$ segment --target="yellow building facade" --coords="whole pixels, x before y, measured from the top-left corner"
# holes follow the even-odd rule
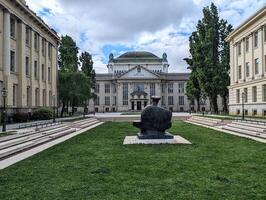
[[[230,75],[229,98],[229,113],[235,115],[241,115],[244,111],[246,115],[259,116],[266,116],[266,5],[259,10],[231,33],[226,39],[230,44]]]
[[[25,111],[30,112],[32,109],[40,107],[49,107],[56,103],[57,89],[57,47],[59,42],[59,38],[56,32],[45,24],[41,18],[36,15],[33,11],[29,9],[24,0],[0,0],[0,90],[7,89],[7,95],[6,104],[10,110],[17,111]],[[3,99],[1,95],[0,101],[0,105],[3,106]]]

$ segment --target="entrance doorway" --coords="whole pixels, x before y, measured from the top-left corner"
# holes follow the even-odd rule
[[[134,106],[135,108],[134,103],[134,102],[131,102],[131,110],[134,111]]]
[[[140,111],[141,111],[141,101],[137,101],[137,110]]]

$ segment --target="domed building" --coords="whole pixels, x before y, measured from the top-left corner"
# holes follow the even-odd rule
[[[165,53],[160,57],[152,53],[143,51],[133,51],[131,52],[127,52],[115,58],[112,53],[109,56],[109,61],[107,65],[108,73],[104,74],[96,74],[96,85],[95,92],[97,96],[90,104],[89,108],[91,112],[108,112],[139,111],[143,110],[145,106],[150,104],[151,96],[160,96],[161,98],[159,105],[173,111],[181,112],[193,110],[196,110],[196,106],[193,102],[189,102],[185,94],[186,83],[189,77],[189,73],[169,73],[168,71],[169,65],[167,59],[167,54]],[[203,109],[208,110],[210,106],[202,104]]]

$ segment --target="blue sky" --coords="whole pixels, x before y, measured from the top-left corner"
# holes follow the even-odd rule
[[[187,67],[183,59],[189,55],[188,48],[188,37],[195,28],[197,22],[202,16],[202,7],[210,5],[211,1],[207,0],[134,0],[110,0],[112,1],[101,0],[27,0],[27,4],[33,10],[49,25],[57,31],[59,35],[63,35],[67,34],[75,39],[81,51],[88,51],[93,55],[94,65],[97,73],[103,73],[107,72],[106,65],[108,61],[109,54],[112,53],[117,56],[127,51],[140,50],[153,52],[160,57],[166,51],[170,66],[169,70],[173,72],[187,72]],[[214,3],[218,6],[220,16],[236,27],[265,4],[265,0],[215,0]]]

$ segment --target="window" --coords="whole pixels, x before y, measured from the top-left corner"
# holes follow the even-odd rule
[[[35,91],[35,106],[39,106],[39,88],[36,88]]]
[[[135,91],[139,92],[144,91],[144,84],[142,83],[135,83],[134,86],[134,91]]]
[[[240,90],[238,88],[236,91],[236,103],[240,103]]]
[[[263,101],[266,102],[266,84],[262,86],[263,92]]]
[[[13,98],[13,106],[17,106],[17,95],[18,85],[17,84],[13,84],[13,96],[12,94]]]
[[[117,97],[115,96],[113,96],[113,105],[116,105],[117,103]]]
[[[255,60],[255,74],[259,74],[259,59],[257,57]]]
[[[258,47],[258,32],[257,30],[254,34],[254,47]]]
[[[34,61],[34,75],[35,79],[38,79],[38,62],[36,61]]]
[[[36,51],[38,50],[39,46],[38,44],[39,38],[38,34],[35,32],[34,37],[34,47]]]
[[[246,62],[246,77],[249,77],[250,75],[250,71],[249,62]]]
[[[26,67],[25,71],[26,69],[26,76],[29,76],[30,74],[30,68],[29,57],[26,57],[26,64],[25,69]]]
[[[242,72],[241,65],[239,65],[238,68],[238,78],[241,79],[242,79]]]
[[[48,67],[48,82],[51,82],[51,67]]]
[[[162,83],[164,84],[161,84],[161,93],[164,93],[165,91],[166,84]]]
[[[257,88],[258,87],[254,86],[252,88],[252,96],[253,102],[257,102]]]
[[[112,87],[113,89],[113,93],[116,93],[116,85],[115,84],[111,85],[114,87]]]
[[[106,95],[108,93],[110,93],[110,84],[107,84],[106,82],[105,87],[105,91]]]
[[[239,115],[240,115],[240,111],[241,110],[237,109],[236,114]]]
[[[150,97],[155,96],[155,83],[150,83]]]
[[[110,96],[105,96],[105,105],[110,105]]]
[[[45,79],[45,71],[44,64],[42,64],[42,76],[41,74],[42,78],[42,81],[46,80]]]
[[[14,51],[10,51],[10,71],[15,72],[15,52]]]
[[[43,101],[43,106],[46,106],[46,91],[47,90],[43,89],[43,95],[42,93]]]
[[[16,34],[15,33],[16,29],[15,28],[15,20],[16,19],[12,18],[10,20],[10,36],[14,38],[15,38]]]
[[[179,96],[179,105],[184,105],[184,96]]]
[[[26,39],[25,43],[26,41],[26,45],[30,46],[30,33],[31,29],[27,26],[26,29],[26,36],[25,41]]]
[[[257,114],[257,109],[254,109],[252,113],[253,116],[256,116]]]
[[[44,38],[42,40],[42,55],[45,56],[46,46],[46,42]]]
[[[123,83],[123,105],[128,105],[128,83]]]
[[[95,93],[99,93],[100,89],[100,85],[98,84],[96,84],[95,87]]]
[[[184,83],[179,83],[178,86],[178,92],[180,93],[184,93],[185,91],[184,87]]]
[[[97,95],[94,100],[94,104],[97,105],[99,105],[100,101],[100,97]]]
[[[48,45],[48,58],[51,59],[52,57],[52,46],[50,42]]]
[[[246,88],[244,88],[244,94],[245,94],[244,98],[244,102],[246,102],[247,104],[248,100],[248,89]]]
[[[249,38],[247,37],[245,41],[246,43],[246,52],[250,51],[249,50]]]
[[[173,105],[173,96],[168,96],[168,105]]]
[[[168,93],[173,93],[173,83],[168,83]]]
[[[239,42],[238,47],[238,54],[240,57],[241,53],[241,42]]]
[[[162,96],[161,99],[161,104],[164,105],[165,105],[165,96]]]
[[[52,106],[52,91],[49,91],[49,105]]]
[[[30,96],[31,98],[30,92],[30,88],[28,85],[26,93],[26,100],[27,106],[30,106]]]

